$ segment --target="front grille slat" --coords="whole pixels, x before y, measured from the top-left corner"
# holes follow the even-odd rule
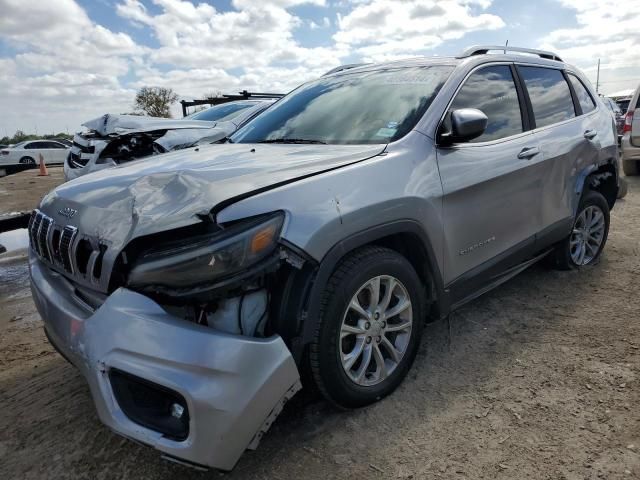
[[[48,240],[53,222],[51,218],[45,216],[42,221],[38,240],[42,256],[50,262],[53,261],[49,244]]]
[[[77,234],[77,228],[70,226],[66,226],[63,230],[61,237],[59,250],[62,258],[62,262],[65,270],[72,274],[75,272],[74,267],[73,257],[72,256],[74,252],[72,251],[74,240]]]
[[[102,265],[104,256],[108,248],[104,243],[93,241],[86,235],[81,235],[75,226],[68,225],[64,226],[56,224],[53,219],[36,209],[31,215],[28,225],[28,235],[31,247],[41,260],[58,269],[65,272],[83,283],[90,285],[100,285],[104,282],[102,276],[103,270]]]
[[[43,213],[38,212],[33,222],[31,232],[31,242],[32,246],[38,255],[41,256],[39,240],[39,232],[43,217]]]

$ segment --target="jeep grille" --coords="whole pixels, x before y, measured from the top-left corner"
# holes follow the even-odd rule
[[[32,214],[29,221],[28,230],[31,248],[42,261],[73,276],[82,278],[87,283],[99,284],[102,271],[102,262],[107,246],[79,233],[77,228],[69,225],[65,226],[56,224],[53,219],[36,209]]]

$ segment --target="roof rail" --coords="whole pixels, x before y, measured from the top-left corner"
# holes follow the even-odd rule
[[[467,48],[459,56],[459,58],[486,54],[490,51],[502,51],[505,53],[508,51],[533,54],[545,59],[553,60],[561,62],[563,61],[558,55],[552,52],[542,50],[525,48],[508,46],[484,45],[478,45]]]
[[[355,68],[366,65],[368,65],[368,63],[357,63],[353,64],[347,64],[336,67],[328,71],[321,76],[326,76],[343,71]]]
[[[238,100],[261,99],[278,99],[284,96],[284,94],[274,93],[260,93],[248,92],[246,89],[236,94],[225,94],[219,97],[213,97],[201,100],[192,100],[188,101],[184,100],[181,101],[183,116],[187,116],[187,108],[192,106],[207,105],[213,106]]]

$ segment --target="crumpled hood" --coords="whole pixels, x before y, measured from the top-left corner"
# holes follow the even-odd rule
[[[133,238],[196,223],[213,209],[239,198],[308,176],[370,158],[381,153],[387,145],[334,145],[222,144],[191,148],[131,162],[121,166],[92,173],[61,185],[44,197],[40,208],[57,222],[75,226],[86,235],[105,240],[115,247],[122,248]],[[61,212],[66,209],[78,210],[71,218]],[[296,203],[304,199],[291,199]]]
[[[129,115],[106,114],[102,116],[81,124],[88,129],[94,131],[103,136],[114,134],[124,134],[151,131],[170,129],[206,129],[214,127],[217,122],[206,121],[163,118],[143,116]]]

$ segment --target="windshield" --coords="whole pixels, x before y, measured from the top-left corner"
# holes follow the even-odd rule
[[[415,125],[429,107],[453,68],[449,66],[399,68],[364,72],[355,72],[320,79],[303,85],[285,97],[233,135],[231,141],[239,143],[316,143],[339,144],[376,144],[392,142],[407,134]]]
[[[234,102],[225,104],[214,106],[205,110],[200,111],[183,118],[185,119],[207,121],[228,121],[239,115],[241,111],[254,106],[258,103],[254,102]]]

